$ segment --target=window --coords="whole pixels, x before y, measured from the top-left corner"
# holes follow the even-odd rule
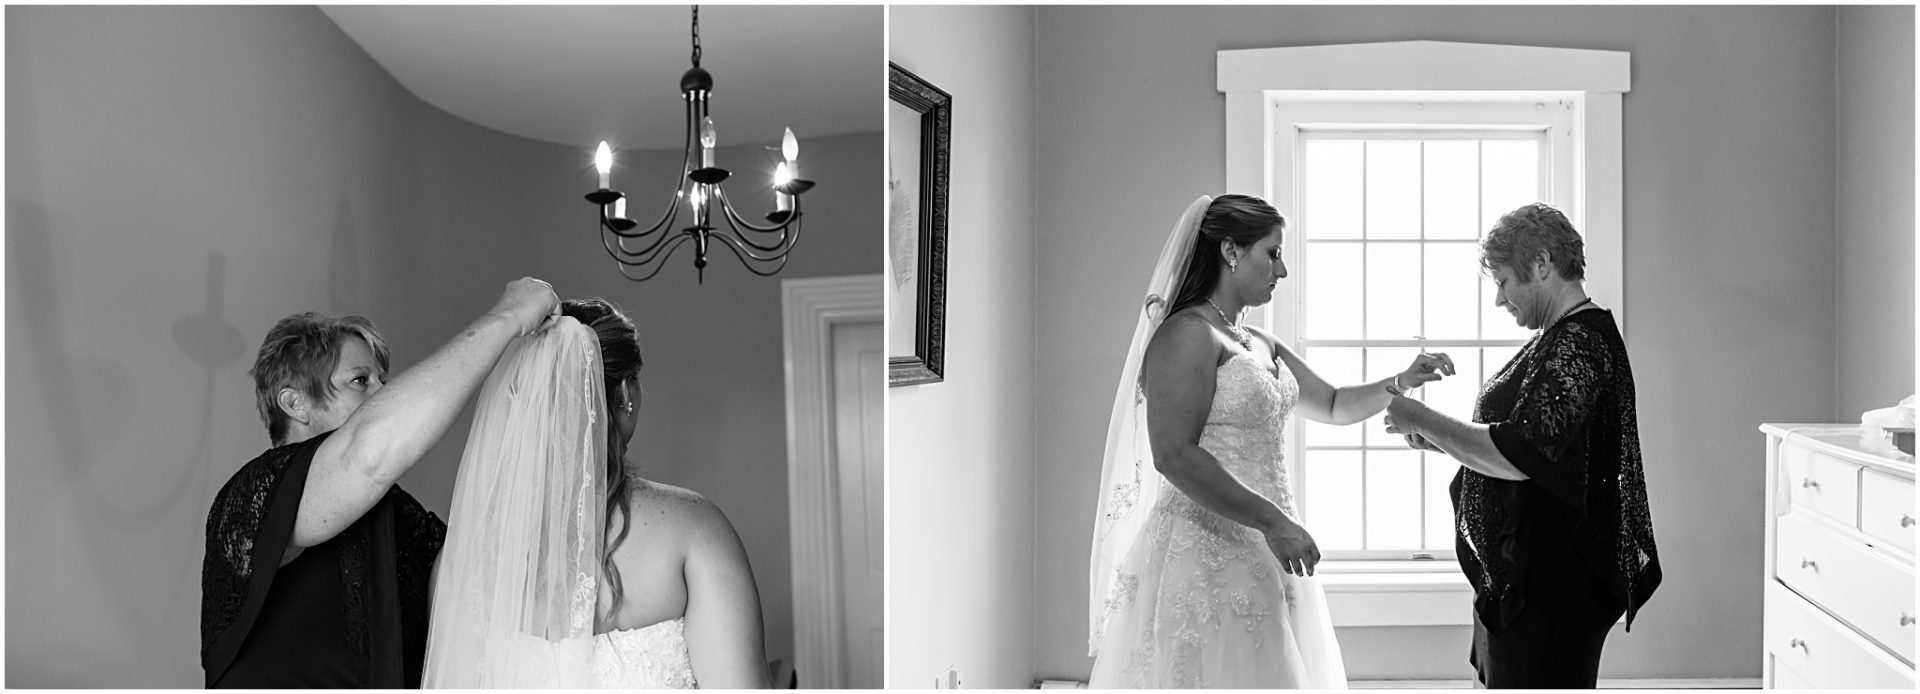
[[[1291,321],[1292,345],[1324,379],[1339,385],[1376,381],[1404,369],[1422,348],[1449,353],[1458,368],[1457,375],[1417,390],[1412,396],[1460,418],[1470,416],[1479,387],[1532,335],[1494,306],[1491,284],[1478,269],[1478,241],[1502,213],[1537,200],[1565,209],[1571,205],[1555,182],[1562,175],[1571,110],[1565,101],[1439,102],[1277,104],[1275,139],[1293,141],[1281,160],[1291,162],[1294,172],[1292,304],[1271,309],[1270,321]],[[1295,494],[1306,523],[1328,559],[1436,559],[1453,557],[1453,522],[1447,487],[1459,466],[1445,455],[1411,449],[1376,416],[1359,425],[1336,426],[1300,421],[1289,437]]]

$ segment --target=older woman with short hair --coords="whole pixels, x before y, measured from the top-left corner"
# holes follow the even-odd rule
[[[258,407],[274,447],[239,468],[215,496],[208,515],[202,582],[201,658],[207,688],[418,688],[425,651],[430,570],[445,538],[445,524],[396,483],[448,429],[512,339],[539,327],[560,309],[551,285],[531,277],[509,283],[497,304],[433,354],[387,384],[390,358],[385,340],[366,318],[302,313],[283,318],[267,334],[252,370]]]
[[[1398,396],[1388,406],[1388,432],[1404,434],[1412,447],[1449,454],[1463,465],[1449,489],[1455,507],[1458,561],[1474,589],[1474,637],[1470,657],[1482,685],[1492,688],[1594,688],[1604,640],[1624,612],[1628,626],[1661,581],[1641,462],[1632,372],[1626,350],[1612,313],[1596,305],[1583,289],[1585,263],[1582,239],[1561,211],[1536,202],[1504,215],[1481,243],[1481,266],[1497,283],[1495,303],[1536,334],[1510,362],[1486,381],[1470,424]]]

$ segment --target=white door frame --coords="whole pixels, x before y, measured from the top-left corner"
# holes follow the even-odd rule
[[[841,551],[836,524],[840,503],[832,474],[833,410],[830,395],[832,329],[836,324],[884,322],[883,275],[864,275],[783,280],[781,284],[783,309],[788,455],[788,477],[794,617],[795,670],[807,681],[806,688],[845,688],[840,564]]]

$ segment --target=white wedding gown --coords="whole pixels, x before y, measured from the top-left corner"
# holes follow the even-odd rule
[[[594,686],[600,688],[646,689],[688,689],[697,687],[684,634],[684,619],[675,619],[640,628],[616,631],[595,636]]]
[[[499,650],[502,658],[479,663],[473,679],[461,684],[482,687],[588,689],[697,689],[684,632],[684,619],[673,619],[645,627],[552,641],[524,633],[512,635],[513,648]]]
[[[1163,484],[1140,536],[1119,566],[1089,686],[1095,688],[1346,688],[1345,672],[1322,588],[1315,578],[1286,575],[1258,532],[1204,509],[1171,484]],[[1217,369],[1216,390],[1199,444],[1240,481],[1278,505],[1289,516],[1298,520],[1283,459],[1283,427],[1299,395],[1298,383],[1282,364],[1277,377],[1250,354],[1238,353]]]

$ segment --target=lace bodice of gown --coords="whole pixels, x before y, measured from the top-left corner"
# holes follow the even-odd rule
[[[1298,520],[1284,458],[1284,424],[1299,396],[1299,385],[1284,364],[1278,364],[1277,375],[1250,353],[1238,352],[1217,368],[1215,391],[1199,445],[1217,458],[1226,470],[1251,489],[1277,504],[1287,515]],[[1172,485],[1164,485],[1159,506],[1195,521],[1205,516],[1223,523],[1231,523],[1198,505]]]
[[[596,636],[594,653],[595,685],[600,688],[650,689],[697,688],[684,631],[684,618],[657,623],[643,628],[614,631]]]

